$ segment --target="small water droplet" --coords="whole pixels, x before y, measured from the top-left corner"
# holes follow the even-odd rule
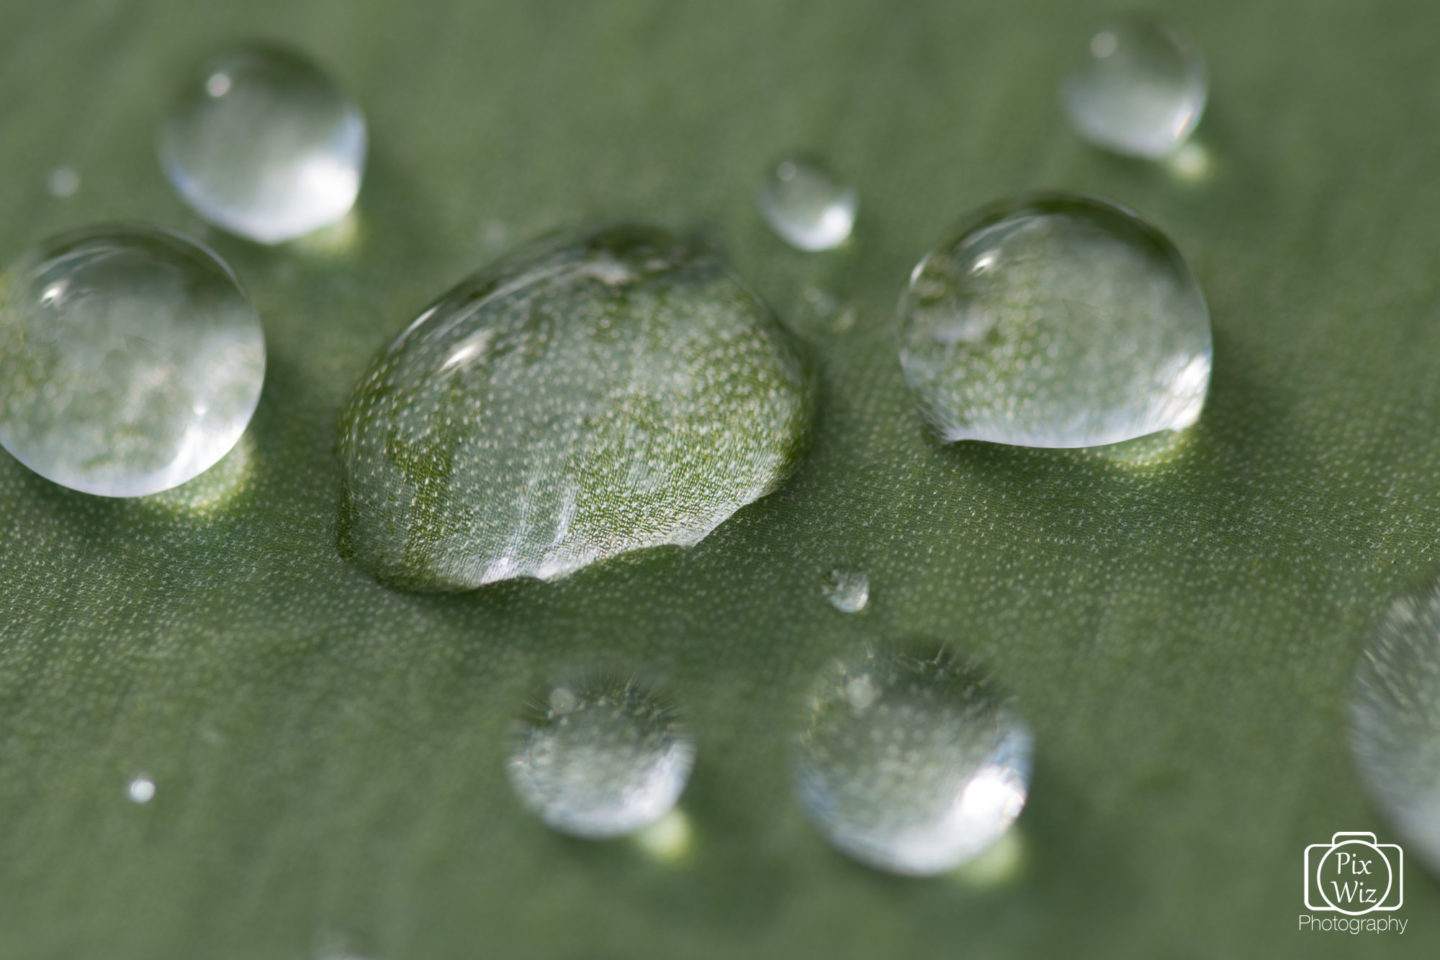
[[[1062,95],[1069,118],[1078,132],[1093,144],[1118,153],[1149,158],[1165,157],[1183,143],[1198,123],[1207,100],[1208,82],[1203,56],[1188,36],[1173,27],[1147,19],[1131,17],[1115,21],[1093,34],[1078,63],[1068,72],[1062,84]]]
[[[781,161],[771,168],[757,192],[757,205],[765,221],[784,241],[801,250],[814,251],[831,249],[845,242],[851,234],[858,207],[859,197],[855,190],[840,183],[818,162],[802,157],[793,157]]]
[[[175,233],[139,226],[100,226],[47,240],[9,268],[0,287],[0,444],[29,468],[57,483],[88,493],[119,497],[153,494],[187,482],[219,461],[239,440],[257,404],[264,378],[265,348],[260,320],[227,266],[213,252]]]
[[[147,776],[142,775],[131,780],[127,787],[127,795],[132,802],[142,805],[150,802],[155,797],[156,787],[154,781]]]
[[[670,864],[679,863],[688,857],[694,846],[694,831],[689,818],[680,808],[674,808],[655,822],[634,833],[634,839],[643,851],[656,861]]]
[[[80,175],[72,168],[64,166],[53,169],[47,179],[47,187],[52,196],[59,198],[67,198],[75,195],[80,186]]]
[[[1373,800],[1401,836],[1406,852],[1415,856],[1440,875],[1440,589],[1422,597],[1398,599],[1385,614],[1357,669],[1350,708],[1352,751],[1360,777]]]
[[[930,656],[868,650],[858,657],[833,664],[821,677],[810,698],[796,753],[795,783],[802,808],[835,848],[869,865],[901,874],[928,875],[950,870],[981,853],[1006,832],[1026,802],[1031,766],[1032,736],[1010,700],[998,696],[974,669],[942,653]]]
[[[632,679],[598,677],[565,687],[569,710],[554,710],[555,690],[528,711],[517,728],[507,764],[508,778],[522,801],[551,828],[580,837],[601,838],[626,834],[655,823],[671,811],[687,784],[696,749],[671,703]]]
[[[207,63],[181,95],[160,129],[159,151],[168,179],[189,205],[204,218],[222,228],[261,243],[279,243],[341,220],[353,205],[359,190],[367,147],[366,125],[358,108],[316,65],[297,53],[269,46],[249,46],[223,53]]]
[[[835,568],[827,573],[822,589],[826,600],[839,612],[850,614],[858,613],[866,607],[869,599],[869,576],[862,570]]]
[[[771,313],[713,259],[656,230],[616,228],[507,260],[467,280],[422,314],[381,356],[362,380],[345,414],[340,445],[346,485],[340,525],[340,548],[392,586],[417,589],[463,589],[514,577],[555,578],[622,552],[666,544],[693,545],[736,510],[776,488],[793,468],[808,430],[811,403],[806,370]]]
[[[980,440],[1033,447],[1086,447],[1122,442],[1163,430],[1181,430],[1198,420],[1208,390],[1212,352],[1209,316],[1202,293],[1187,265],[1166,237],[1127,210],[1095,198],[1050,193],[996,205],[971,216],[955,237],[927,255],[916,268],[902,302],[902,367],[922,407],[945,441]]]

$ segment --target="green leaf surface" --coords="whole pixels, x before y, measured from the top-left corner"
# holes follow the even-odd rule
[[[480,3],[262,0],[224,4],[10,2],[0,6],[0,256],[7,263],[44,235],[97,220],[146,220],[201,236],[232,264],[261,311],[270,350],[266,391],[242,446],[197,482],[151,499],[112,502],[65,491],[0,460],[0,958],[306,958],[344,950],[368,957],[1125,957],[1434,956],[1440,941],[1440,884],[1409,862],[1403,937],[1297,933],[1303,848],[1339,830],[1388,830],[1368,804],[1347,755],[1345,705],[1356,655],[1391,597],[1427,586],[1440,572],[1440,445],[1436,442],[1440,219],[1440,76],[1433,64],[1440,9],[1430,2],[1164,3],[1209,55],[1212,103],[1197,135],[1209,163],[1203,177],[1105,156],[1077,141],[1058,112],[1058,71],[1108,5],[1044,0],[1005,2]],[[454,597],[391,592],[336,552],[338,416],[357,376],[421,307],[486,261],[545,232],[622,218],[705,235],[808,342],[820,375],[815,439],[796,477],[692,547],[638,552],[553,583],[509,582]],[[1211,400],[1195,430],[1157,461],[933,442],[904,387],[896,355],[895,305],[910,267],[969,209],[1041,186],[1097,192],[1138,210],[1174,239],[1206,290],[1216,334]],[[941,641],[982,659],[1020,700],[1036,736],[1036,772],[1009,873],[917,880],[879,875],[833,853],[797,810],[787,772],[799,698],[823,666],[867,640]],[[374,146],[356,217],[343,229],[270,250],[206,230],[167,187],[154,156],[155,124],[188,68],[223,44],[260,36],[310,50],[366,109]],[[693,833],[687,857],[665,863],[631,842],[587,843],[553,834],[525,811],[504,781],[504,741],[521,703],[548,676],[594,662],[655,677],[685,712],[699,749],[682,806]],[[842,252],[806,256],[787,249],[759,221],[751,197],[767,163],[797,147],[813,151],[861,191],[858,233]],[[837,565],[870,573],[870,607],[845,617],[824,601],[825,575]],[[46,177],[62,165],[80,174],[74,197],[50,196]],[[126,784],[143,773],[157,784],[151,803],[130,803]]]

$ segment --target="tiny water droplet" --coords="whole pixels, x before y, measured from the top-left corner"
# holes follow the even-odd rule
[[[1200,120],[1208,95],[1208,80],[1203,57],[1191,38],[1172,26],[1142,18],[1133,17],[1115,20],[1092,35],[1080,59],[1064,77],[1061,92],[1070,121],[1083,137],[1099,147],[1123,154],[1149,158],[1162,158],[1183,144]]]
[[[57,198],[67,198],[75,195],[80,186],[80,176],[73,168],[62,166],[51,171],[47,179],[47,187],[51,195]]]
[[[712,258],[661,232],[642,228],[616,228],[509,259],[468,279],[423,313],[380,357],[361,381],[344,418],[340,446],[345,478],[339,548],[392,586],[416,589],[464,589],[515,577],[555,578],[622,552],[666,544],[693,545],[741,507],[775,489],[792,470],[809,429],[809,376],[772,314]]]
[[[508,778],[523,803],[553,829],[576,836],[600,838],[626,834],[655,823],[671,811],[687,784],[696,749],[671,703],[634,680],[600,676],[565,688],[568,710],[555,710],[555,690],[529,710],[518,726],[507,761]]]
[[[142,805],[148,803],[154,798],[156,791],[156,786],[153,780],[146,776],[139,776],[130,781],[127,787],[127,795],[132,802]]]
[[[928,254],[916,268],[901,303],[902,367],[923,409],[945,441],[978,440],[1034,447],[1086,447],[1122,442],[1163,430],[1181,430],[1198,420],[1208,390],[1212,352],[1209,314],[1199,287],[1178,251],[1160,232],[1128,211],[1104,201],[1079,195],[1045,194],[991,206],[971,216],[954,238]]]
[[[803,157],[791,157],[776,164],[769,170],[758,191],[756,201],[762,217],[781,239],[800,250],[815,251],[831,249],[845,242],[851,234],[860,198],[855,190],[839,182],[819,162]]]
[[[836,663],[824,671],[810,697],[796,752],[795,783],[801,807],[834,847],[868,865],[901,874],[928,875],[950,870],[981,853],[1006,832],[1026,802],[1031,767],[1032,735],[1010,700],[998,696],[974,669],[943,654],[929,656],[868,650],[858,657]]]
[[[0,280],[0,445],[31,469],[57,483],[92,494],[125,498],[156,493],[189,481],[219,461],[239,440],[257,405],[264,377],[265,349],[261,322],[227,266],[211,251],[179,235],[152,228],[126,225],[96,227],[50,239],[18,260]]]
[[[358,107],[325,73],[301,54],[270,46],[247,46],[218,55],[200,69],[161,125],[158,150],[168,178],[185,201],[205,219],[226,230],[261,243],[276,244],[341,220],[353,205],[359,190],[368,145],[365,124]]]
[[[826,600],[838,611],[849,614],[858,613],[867,606],[869,598],[869,576],[862,570],[835,568],[827,573],[822,589]]]
[[[1350,706],[1352,751],[1358,772],[1371,797],[1401,837],[1406,853],[1416,856],[1433,871],[1440,875],[1440,589],[1423,596],[1398,599],[1388,610],[1358,664]]]

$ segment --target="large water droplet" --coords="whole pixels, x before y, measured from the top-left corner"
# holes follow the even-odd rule
[[[995,205],[972,216],[954,238],[928,254],[915,269],[901,305],[903,369],[926,414],[947,442],[970,439],[1037,447],[1085,447],[1126,441],[1158,431],[1183,429],[1198,419],[1208,388],[1211,365],[1211,337],[1208,310],[1194,276],[1169,240],[1130,212],[1102,200],[1074,195],[1046,194]]]
[[[1406,849],[1440,874],[1440,589],[1420,598],[1402,598],[1391,606],[1358,666],[1351,705],[1353,756],[1366,789],[1403,838]]]
[[[167,175],[179,194],[203,217],[222,228],[262,243],[279,243],[340,220],[351,208],[358,194],[366,153],[366,129],[360,110],[317,66],[298,54],[269,46],[250,46],[224,53],[208,61],[191,81],[161,127],[158,149]]]
[[[1135,17],[1119,19],[1102,27],[1091,36],[1081,58],[1063,79],[1062,94],[1068,116],[1079,133],[1093,144],[1119,153],[1150,158],[1164,157],[1183,143],[1198,123],[1207,100],[1208,81],[1203,58],[1197,46],[1182,31],[1158,22]]]
[[[770,312],[712,258],[657,230],[619,227],[499,263],[464,282],[423,313],[383,354],[362,380],[345,416],[340,445],[345,475],[340,548],[392,585],[420,589],[461,589],[514,577],[554,578],[621,552],[664,544],[693,545],[739,508],[778,487],[796,460],[808,429],[810,404],[806,371]]]
[[[816,251],[834,248],[850,237],[860,200],[856,191],[840,183],[818,162],[802,157],[793,157],[780,161],[769,170],[757,193],[757,206],[768,225],[786,242],[801,250]]]
[[[798,798],[805,812],[835,847],[866,864],[898,873],[924,875],[947,871],[981,853],[1007,830],[1025,804],[1031,768],[1032,736],[1010,700],[998,696],[974,670],[944,654],[925,656],[872,650],[826,669],[810,697],[798,744],[795,778]]]
[[[520,799],[550,827],[574,835],[599,839],[629,833],[659,821],[672,809],[686,786],[694,760],[695,747],[669,702],[635,681],[601,677],[552,688],[541,701],[531,706],[517,729],[507,766],[508,776]]]
[[[238,442],[258,402],[265,370],[265,346],[259,318],[227,266],[209,250],[177,234],[139,226],[107,226],[52,238],[22,257],[0,280],[0,444],[28,467],[55,482],[87,493],[124,497],[156,493],[190,480],[220,460]]]
[[[868,605],[870,585],[868,575],[862,570],[843,568],[834,568],[828,572],[822,585],[822,590],[827,601],[837,610],[843,613],[858,613]]]

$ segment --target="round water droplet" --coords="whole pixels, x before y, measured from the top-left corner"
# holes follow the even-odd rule
[[[793,157],[780,161],[769,170],[757,193],[757,206],[766,222],[784,241],[801,250],[816,251],[834,248],[849,239],[858,209],[858,195],[856,191],[840,183],[819,163],[802,157]]]
[[[47,187],[52,196],[59,198],[67,198],[72,196],[78,191],[80,184],[80,176],[73,168],[62,166],[51,171],[47,179]]]
[[[836,568],[829,571],[822,586],[822,590],[827,601],[837,610],[843,613],[858,613],[867,606],[869,598],[869,584],[868,575],[862,570]]]
[[[1207,100],[1208,82],[1203,56],[1188,36],[1172,27],[1142,18],[1124,18],[1106,25],[1091,36],[1079,60],[1062,81],[1062,95],[1069,119],[1080,134],[1095,145],[1118,153],[1150,158],[1164,157],[1183,143],[1198,123]]]
[[[92,494],[121,497],[152,494],[184,483],[219,461],[238,442],[258,402],[265,371],[264,338],[259,318],[227,266],[207,249],[175,233],[139,226],[102,226],[54,238],[22,257],[0,280],[0,444],[29,468],[57,483]]]
[[[153,780],[146,776],[138,776],[127,785],[127,795],[132,802],[142,805],[149,802],[154,798],[156,791],[156,786]]]
[[[926,414],[946,441],[979,440],[1035,447],[1084,447],[1121,442],[1163,430],[1183,430],[1198,418],[1208,389],[1212,352],[1209,316],[1201,291],[1187,265],[1168,239],[1130,212],[1100,199],[1049,193],[993,206],[972,216],[953,239],[928,254],[915,269],[901,304],[903,370]]]
[[[1440,875],[1440,589],[1424,597],[1399,599],[1384,616],[1376,635],[1361,658],[1356,674],[1351,705],[1352,751],[1360,776],[1371,796],[1401,836],[1406,850]]]
[[[284,241],[340,220],[352,208],[360,186],[367,146],[366,128],[360,110],[319,68],[299,54],[268,46],[250,46],[227,52],[208,61],[189,83],[160,129],[159,152],[167,177],[186,202],[207,220],[229,231],[268,245]]]
[[[672,809],[686,786],[694,760],[695,748],[671,704],[635,681],[603,677],[551,691],[529,710],[517,729],[507,765],[508,776],[520,799],[551,828],[577,836],[600,838],[627,834],[660,820]]]
[[[345,479],[340,548],[394,587],[459,590],[513,577],[554,578],[625,551],[665,544],[693,545],[736,510],[776,488],[793,467],[807,434],[810,409],[807,373],[770,312],[713,259],[656,230],[618,227],[502,262],[455,287],[400,335],[363,378],[345,416],[340,443]]]
[[[798,743],[795,773],[797,795],[805,812],[835,847],[867,865],[902,874],[925,875],[947,871],[981,853],[1008,829],[1025,804],[1031,770],[1032,736],[1010,700],[998,696],[974,670],[942,654],[926,657],[902,653],[867,651],[862,656],[834,664],[823,673],[810,699]]]

